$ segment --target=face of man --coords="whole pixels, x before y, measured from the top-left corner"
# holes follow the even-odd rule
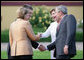
[[[57,8],[55,12],[56,12],[56,18],[58,22],[61,18],[61,11],[59,11],[58,13]]]
[[[28,20],[30,19],[33,13],[33,10],[28,10],[28,12],[25,16],[25,19]]]
[[[51,12],[51,18],[54,20],[52,21],[56,21],[56,12],[54,11]]]

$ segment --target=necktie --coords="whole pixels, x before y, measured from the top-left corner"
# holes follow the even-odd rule
[[[58,32],[59,29],[59,25],[58,23],[57,30]]]
[[[57,38],[59,28],[59,24],[58,23],[56,30],[57,34],[56,32],[56,36]]]

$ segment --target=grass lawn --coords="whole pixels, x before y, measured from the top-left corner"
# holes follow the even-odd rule
[[[38,51],[34,51],[33,59],[50,59],[50,51],[46,51],[42,52]],[[77,55],[71,59],[83,59],[83,51],[77,51]],[[1,51],[1,59],[7,59],[7,52],[5,51]]]

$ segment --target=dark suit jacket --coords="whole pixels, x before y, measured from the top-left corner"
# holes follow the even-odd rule
[[[11,55],[10,44],[9,42],[8,44],[7,51],[8,59],[9,59]],[[36,49],[37,48],[39,44],[36,42],[31,40],[32,47]]]
[[[66,15],[62,20],[60,23],[59,27],[59,31],[58,29],[56,36],[56,40],[54,42],[47,46],[49,50],[51,50],[55,48],[56,48],[56,55],[65,55],[64,52],[64,50],[63,49],[65,45],[68,45],[69,46],[68,51],[69,51],[68,55],[72,56],[76,55],[76,48],[75,41],[76,27],[76,20],[74,16],[72,15]]]

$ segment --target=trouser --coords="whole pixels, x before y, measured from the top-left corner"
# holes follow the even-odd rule
[[[10,59],[11,55],[11,54],[10,51],[11,53],[10,48],[10,43],[8,43],[7,50],[8,59]]]
[[[68,55],[58,55],[57,54],[56,59],[70,59],[70,56]]]
[[[20,56],[11,56],[10,59],[32,59],[32,55],[22,55]]]

